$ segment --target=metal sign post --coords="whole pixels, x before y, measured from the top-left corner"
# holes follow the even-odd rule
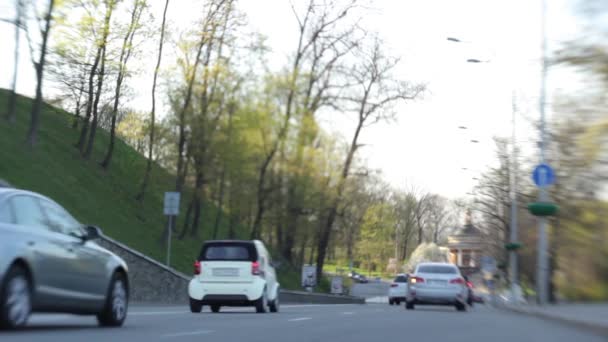
[[[180,197],[180,192],[165,192],[164,201],[164,215],[168,216],[167,239],[167,246],[166,265],[170,267],[171,245],[172,233],[174,218],[178,215],[179,211]]]

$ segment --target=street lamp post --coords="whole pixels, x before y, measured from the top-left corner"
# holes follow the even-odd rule
[[[512,101],[512,116],[511,159],[509,175],[510,175],[510,186],[511,208],[510,233],[510,244],[517,244],[518,236],[518,218],[517,187],[517,160],[516,137],[516,103],[515,92],[513,92]],[[514,301],[518,300],[519,285],[518,274],[518,259],[517,250],[514,248],[509,250],[510,281],[511,285],[511,294]]]
[[[517,190],[517,164],[516,141],[516,104],[515,91],[512,92],[512,125],[511,148],[511,158],[509,174],[510,176],[510,202],[511,200],[510,220],[509,253],[509,275],[511,286],[511,294],[512,300],[516,301],[519,293],[518,266],[518,262],[517,247],[519,247],[518,238],[518,213]],[[491,62],[489,60],[482,60],[474,58],[469,58],[466,62],[475,64]],[[461,43],[461,40],[449,37],[448,41]],[[544,93],[541,97],[544,98]]]
[[[545,111],[546,79],[547,70],[546,55],[547,46],[546,37],[546,0],[541,0],[541,55],[542,61],[540,89],[539,103],[540,121],[540,155],[541,163],[545,163],[545,144],[546,140],[545,129]],[[548,300],[548,245],[546,227],[546,218],[540,215],[538,229],[537,282],[538,301],[540,305],[546,304]],[[548,202],[548,196],[546,186],[540,186],[539,193],[539,202]]]

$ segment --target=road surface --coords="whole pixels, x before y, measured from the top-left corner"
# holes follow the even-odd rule
[[[357,283],[353,284],[351,289],[350,294],[357,297],[370,298],[382,296],[387,296],[388,294],[390,284],[385,282],[370,282],[362,284]]]
[[[601,337],[546,321],[479,306],[463,313],[449,307],[417,307],[415,311],[406,311],[403,306],[390,306],[386,304],[372,304],[362,305],[316,305],[284,306],[279,314],[255,314],[252,308],[238,308],[215,314],[206,310],[201,314],[192,314],[183,307],[133,307],[123,328],[97,328],[95,318],[65,315],[37,315],[32,317],[29,327],[22,331],[0,333],[0,341],[90,342],[101,341],[119,342],[158,341],[220,341],[224,342],[283,341],[346,341],[350,342],[367,341],[435,341],[468,342],[478,341],[507,342],[519,341],[584,342],[606,341],[606,337]]]

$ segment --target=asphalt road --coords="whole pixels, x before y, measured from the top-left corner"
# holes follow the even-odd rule
[[[354,296],[366,298],[370,298],[382,296],[387,296],[388,294],[390,284],[385,282],[374,282],[376,281],[368,283],[362,284],[357,283],[353,284],[351,289],[350,294]]]
[[[457,342],[488,341],[497,342],[506,341],[563,342],[606,341],[606,337],[600,337],[549,322],[481,306],[477,306],[465,313],[457,312],[453,307],[417,307],[415,311],[406,311],[402,305],[397,307],[384,304],[369,304],[365,305],[316,305],[284,306],[279,314],[255,314],[251,308],[230,309],[214,315],[207,310],[201,314],[191,314],[183,307],[133,307],[124,328],[97,328],[95,318],[65,315],[37,315],[32,317],[28,328],[21,331],[0,334],[0,341],[59,341],[63,342],[126,341],[130,342],[145,341],[212,341],[233,342],[254,341],[346,341],[350,342],[365,341],[444,341]]]

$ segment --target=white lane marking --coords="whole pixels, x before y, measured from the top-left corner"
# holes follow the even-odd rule
[[[135,316],[139,315],[143,316],[154,315],[176,314],[186,314],[190,312],[186,311],[160,311],[154,312],[131,312],[127,315],[135,315]]]
[[[302,321],[309,320],[313,319],[310,317],[303,317],[299,318],[291,319],[287,320],[290,322]]]
[[[190,312],[185,310],[183,311],[140,311],[141,309],[137,310],[139,311],[131,312],[127,315],[142,316],[163,315],[186,314],[190,314]],[[324,307],[330,307],[349,306],[356,305],[354,304],[304,304],[302,305],[281,305],[281,309],[303,308]],[[239,309],[235,307],[234,311],[239,311]],[[232,309],[227,311],[233,311]]]
[[[208,330],[200,330],[202,331],[198,331],[186,332],[179,333],[165,334],[160,336],[163,338],[169,338],[186,336],[201,335],[205,334],[209,334],[213,332],[214,331]]]
[[[343,312],[343,315],[352,315],[355,313],[353,312]]]

